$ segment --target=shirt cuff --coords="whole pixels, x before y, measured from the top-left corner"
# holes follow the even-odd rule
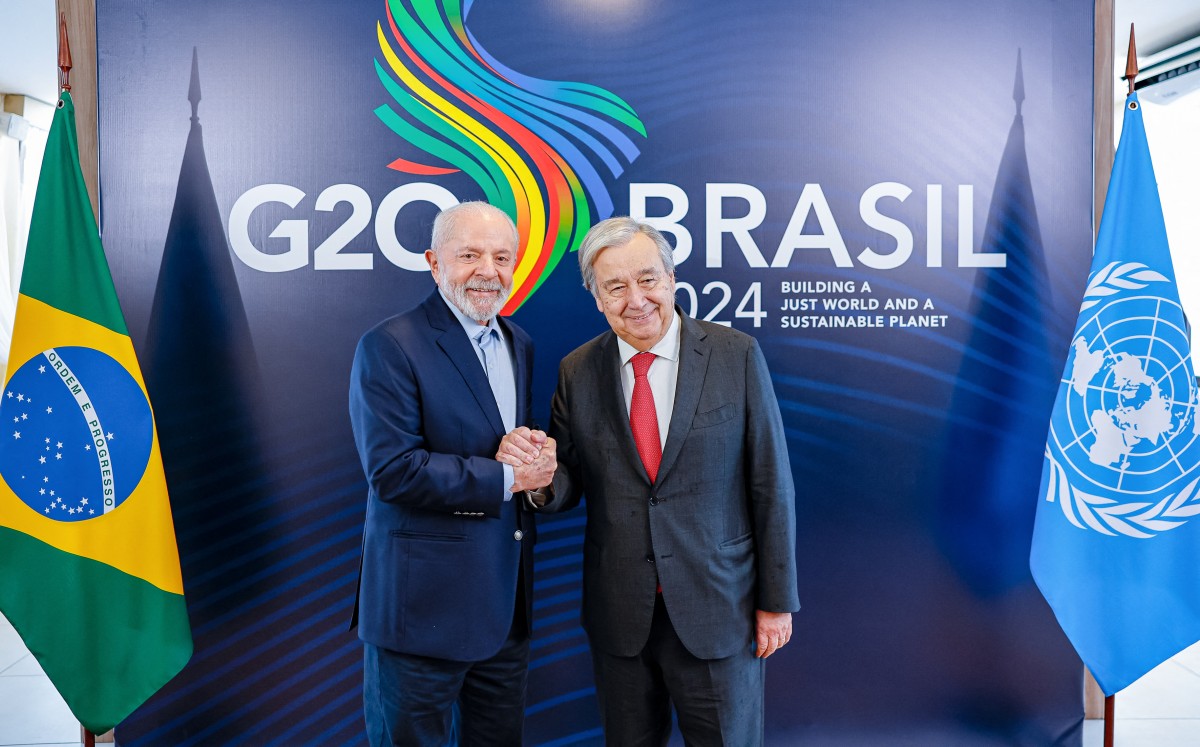
[[[502,462],[503,476],[503,500],[506,502],[511,501],[513,493],[509,490],[514,483],[514,470],[512,466]]]

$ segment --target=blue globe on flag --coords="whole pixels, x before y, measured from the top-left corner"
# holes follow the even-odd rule
[[[6,427],[0,433],[4,446],[0,451],[0,475],[12,491],[35,512],[57,521],[76,522],[97,518],[119,507],[138,485],[147,466],[153,442],[153,423],[150,405],[135,379],[113,358],[95,349],[84,347],[51,348],[25,362],[10,379],[0,401],[0,422]]]

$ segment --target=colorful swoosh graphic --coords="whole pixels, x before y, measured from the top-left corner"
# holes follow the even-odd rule
[[[379,106],[374,113],[391,130],[437,162],[428,164],[397,158],[388,167],[411,175],[432,176],[463,172],[481,187],[487,201],[508,213],[517,225],[523,252],[514,274],[514,291],[501,313],[510,314],[520,307],[549,276],[567,251],[575,251],[592,222],[611,216],[614,207],[605,181],[592,162],[600,163],[614,179],[641,153],[621,126],[646,136],[645,128],[633,109],[615,94],[593,85],[536,79],[511,70],[487,53],[464,25],[473,0],[387,0],[387,20],[376,25],[382,60],[375,58],[376,74],[395,103]]]

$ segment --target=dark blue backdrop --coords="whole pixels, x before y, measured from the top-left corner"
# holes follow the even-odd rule
[[[716,316],[760,338],[784,412],[797,488],[801,610],[793,644],[770,662],[768,744],[1080,744],[1081,667],[1028,576],[1027,557],[1048,413],[1090,259],[1092,3],[1084,0],[765,2],[479,0],[466,26],[495,59],[530,77],[592,83],[623,97],[647,127],[637,159],[608,185],[618,215],[630,211],[630,185],[670,183],[686,193],[692,252],[676,271],[696,291],[698,315],[709,314],[728,286],[730,301]],[[389,100],[373,69],[385,3],[97,0],[102,231],[120,296],[155,399],[197,651],[184,673],[117,729],[121,744],[362,743],[360,645],[348,630],[366,492],[345,413],[352,350],[362,330],[423,298],[432,280],[386,261],[369,226],[349,246],[374,255],[374,269],[261,272],[234,256],[225,239],[234,202],[260,184],[292,185],[307,195],[295,208],[270,204],[253,212],[248,236],[264,253],[283,253],[289,239],[269,236],[283,220],[305,220],[314,247],[350,216],[348,205],[320,213],[313,201],[332,184],[358,185],[375,205],[399,185],[425,180],[468,200],[482,193],[465,175],[415,177],[386,168],[399,155],[418,160],[372,112]],[[527,729],[531,744],[599,744],[586,641],[577,625],[582,514],[547,519],[539,529],[536,637]],[[605,327],[570,255],[515,317],[537,341],[539,417],[545,419],[559,358]],[[827,248],[799,248],[778,267],[751,267],[739,243],[753,242],[770,266],[802,194],[818,202],[791,227],[811,245],[844,243],[850,267]],[[415,252],[426,246],[433,206],[419,203],[402,210],[395,232]],[[744,198],[705,199],[734,192],[760,196],[766,212],[741,238],[712,228],[753,208]],[[961,266],[958,234],[969,216],[968,251],[1006,255],[1006,267]],[[890,269],[873,268],[859,258],[865,247],[890,257],[909,233],[912,257]],[[734,312],[757,282],[761,325]],[[842,298],[880,310],[824,310]],[[941,235],[941,264],[929,260],[930,232]],[[669,200],[649,199],[650,215],[667,215]],[[808,328],[782,328],[787,317],[808,317]],[[881,326],[838,328],[836,318],[873,323]],[[198,50],[198,91],[191,74],[193,46]],[[199,119],[190,123],[189,83]]]

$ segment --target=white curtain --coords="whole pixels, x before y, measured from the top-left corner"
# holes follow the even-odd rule
[[[23,140],[19,141],[6,135],[0,134],[0,372],[5,371],[11,342],[16,302],[19,291],[31,214],[50,124],[55,107],[25,96],[25,120],[28,125]]]
[[[21,143],[10,137],[0,134],[0,357],[0,369],[6,367],[11,340],[16,301],[24,255],[24,238],[21,182],[22,183]]]

